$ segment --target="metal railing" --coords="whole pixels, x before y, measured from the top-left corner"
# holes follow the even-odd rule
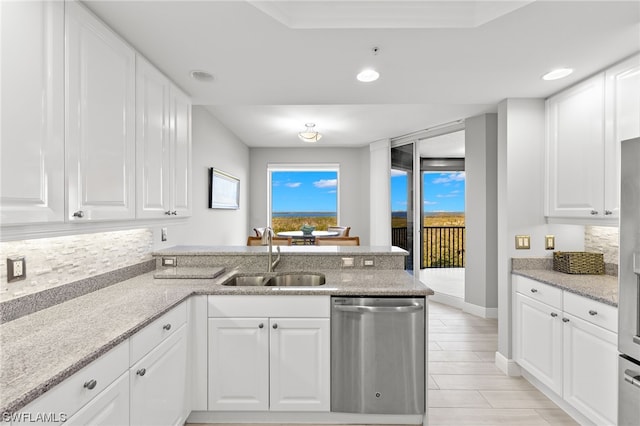
[[[461,268],[465,267],[466,231],[465,226],[429,226],[423,228],[422,254],[421,268]],[[407,228],[402,227],[392,228],[392,245],[408,250]]]

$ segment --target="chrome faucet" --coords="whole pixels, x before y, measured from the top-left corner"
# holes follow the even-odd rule
[[[273,232],[272,228],[267,226],[264,230],[262,234],[262,245],[268,245],[268,265],[267,272],[273,272],[279,263],[281,258],[280,253],[280,248],[281,247],[277,246],[277,250],[278,254],[276,259],[272,262],[272,255],[273,257],[272,248],[273,244],[272,240],[274,232]]]

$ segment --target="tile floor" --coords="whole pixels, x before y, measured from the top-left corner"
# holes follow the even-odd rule
[[[494,359],[497,348],[497,320],[479,318],[463,312],[459,309],[435,302],[430,302],[429,323],[429,359],[428,380],[429,424],[433,426],[443,425],[470,426],[482,425],[509,426],[516,425],[549,426],[578,425],[567,414],[525,380],[506,376],[495,367]]]

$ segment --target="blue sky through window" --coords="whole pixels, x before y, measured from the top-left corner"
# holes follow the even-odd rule
[[[272,171],[271,175],[272,195],[272,212],[337,212],[337,189],[338,179],[336,171]]]
[[[444,173],[436,172],[427,172],[423,174],[424,196],[424,212],[464,212],[465,208],[465,183],[466,181],[464,172],[448,172]],[[406,211],[407,201],[406,197],[407,177],[406,173],[398,170],[392,170],[391,187],[391,195],[392,211]]]

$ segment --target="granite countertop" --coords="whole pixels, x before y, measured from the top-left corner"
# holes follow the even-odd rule
[[[220,285],[237,271],[229,271],[213,279],[178,278],[166,279],[153,279],[153,271],[0,325],[0,412],[15,412],[42,394],[138,331],[167,311],[192,295],[262,294],[277,295],[311,294],[316,295],[373,295],[386,296],[405,295],[424,296],[434,294],[429,288],[403,270],[354,270],[318,270],[326,275],[326,285],[317,287],[230,287]]]
[[[406,250],[393,246],[320,246],[307,245],[303,246],[278,246],[283,254],[291,255],[310,256],[324,256],[328,254],[351,255],[377,255],[405,256],[409,254]],[[262,254],[267,251],[267,246],[176,246],[151,253],[155,256],[175,256],[180,255],[199,256],[253,255]],[[277,248],[273,247],[274,253]]]
[[[616,307],[618,306],[618,280],[616,276],[604,275],[586,275],[568,274],[548,269],[514,269],[511,273],[530,278],[573,293]]]

